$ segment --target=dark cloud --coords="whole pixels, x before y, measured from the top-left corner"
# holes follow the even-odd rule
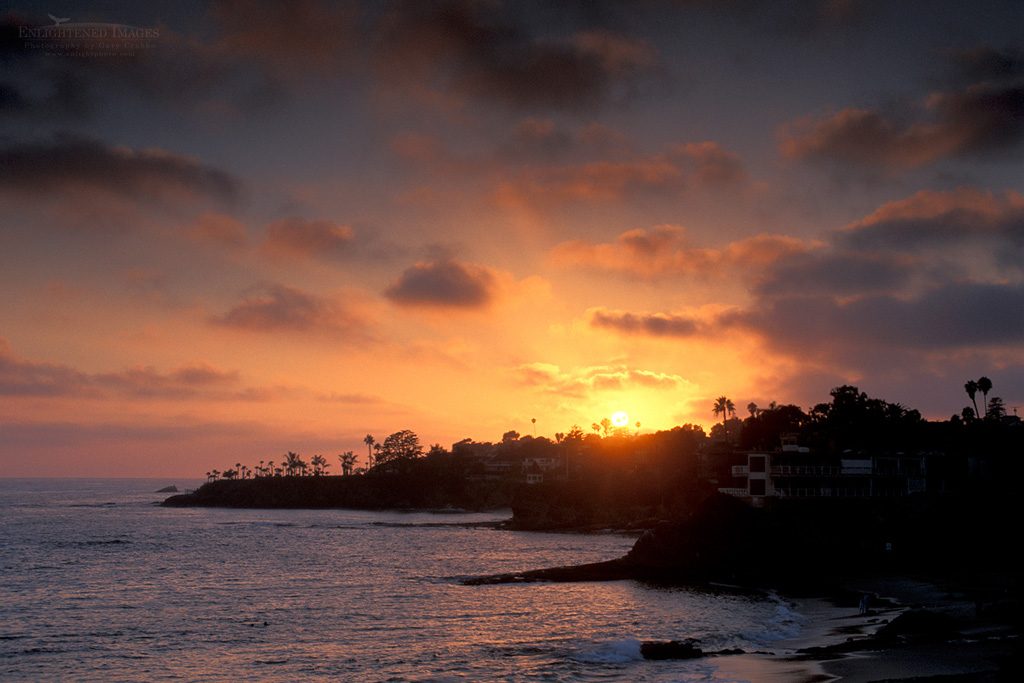
[[[296,217],[275,221],[268,227],[267,236],[264,248],[270,252],[276,254],[332,259],[348,257],[352,254],[355,233],[351,227],[324,220],[308,220]]]
[[[771,343],[790,350],[799,350],[814,346],[832,350],[865,346],[921,350],[993,347],[1024,344],[1024,317],[1018,313],[1024,309],[1024,285],[963,282],[936,286],[915,297],[880,295],[863,296],[846,302],[827,296],[790,296],[760,301],[755,308],[724,318],[724,324],[738,324],[763,334]]]
[[[158,149],[136,149],[109,146],[96,140],[68,135],[59,135],[47,142],[13,144],[0,150],[0,168],[5,169],[0,179],[0,187],[26,194],[45,195],[66,190],[97,190],[138,200],[154,200],[173,203],[184,197],[233,202],[241,192],[239,182],[227,172],[204,164],[194,159]]]
[[[988,254],[997,265],[1012,270],[1024,270],[1024,196],[1012,192],[1002,195],[965,188],[950,192],[922,191],[906,199],[889,203],[835,235],[837,243],[844,248],[911,253],[941,250],[953,256],[965,248],[977,248]]]
[[[398,281],[384,293],[393,302],[403,305],[466,308],[479,308],[488,305],[495,296],[496,278],[492,272],[482,267],[464,264],[452,259],[418,264],[404,271]]]
[[[479,99],[518,108],[581,109],[599,104],[609,98],[616,87],[628,84],[655,63],[654,53],[646,44],[603,30],[580,32],[560,39],[534,36],[526,23],[516,18],[512,6],[499,3],[473,3],[456,1],[435,3],[403,2],[383,20],[378,51],[381,72],[389,81],[410,84],[432,83]]]
[[[355,56],[359,35],[359,3],[342,1],[300,0],[284,3],[267,0],[218,0],[210,7],[210,14],[220,29],[216,44],[218,52],[256,61],[279,77],[294,79],[313,72],[337,76],[339,70],[348,68]]]
[[[590,313],[590,324],[595,327],[626,334],[633,334],[660,337],[691,337],[697,335],[704,329],[702,323],[695,318],[687,316],[652,313],[635,314],[626,312],[597,309]]]
[[[332,330],[348,325],[358,329],[358,321],[349,313],[341,309],[332,301],[297,289],[274,283],[266,283],[252,288],[244,293],[242,301],[225,313],[210,319],[213,324],[245,330],[261,332],[295,331],[299,332]]]
[[[987,82],[994,81],[998,82],[1013,81],[1024,76],[1024,52],[1017,49],[996,49],[989,46],[983,46],[975,48],[953,52],[953,59],[963,79],[970,83]]]
[[[828,116],[796,122],[780,128],[780,149],[785,156],[796,159],[825,160],[858,165],[899,169],[914,168],[952,157],[980,156],[1001,157],[1014,153],[1024,139],[1024,63],[1019,52],[979,48],[953,54],[962,75],[971,77],[969,83],[944,91],[932,93],[921,102],[887,111],[869,108],[847,108]]]
[[[5,82],[6,101],[0,113],[27,119],[88,119],[101,110],[124,106],[126,102],[190,110],[216,103],[237,109],[244,104],[251,108],[258,99],[252,94],[267,89],[268,79],[248,68],[207,38],[200,39],[175,33],[166,25],[146,25],[160,32],[159,37],[130,58],[95,56],[55,57],[46,50],[27,47],[17,33],[22,26],[36,27],[52,24],[43,13],[31,16],[9,15],[0,20],[0,58],[17,66]],[[112,21],[109,14],[81,11],[73,17],[76,21]]]
[[[810,293],[839,296],[847,296],[875,292],[889,292],[900,289],[910,281],[912,264],[907,258],[888,254],[833,251],[821,252],[817,251],[783,258],[757,280],[754,290],[759,296],[772,297]]]

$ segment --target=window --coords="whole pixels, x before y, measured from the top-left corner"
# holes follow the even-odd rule
[[[749,456],[749,472],[766,472],[766,456],[762,455]]]
[[[749,482],[749,492],[751,496],[764,496],[766,493],[766,481],[763,479],[751,479]]]

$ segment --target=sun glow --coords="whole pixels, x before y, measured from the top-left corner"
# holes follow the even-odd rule
[[[629,418],[627,412],[619,411],[614,413],[611,417],[612,424],[616,427],[626,427],[629,423]]]

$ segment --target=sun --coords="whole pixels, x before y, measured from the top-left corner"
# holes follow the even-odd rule
[[[623,411],[616,411],[611,417],[612,424],[616,427],[626,427],[629,423],[629,418],[627,413]]]

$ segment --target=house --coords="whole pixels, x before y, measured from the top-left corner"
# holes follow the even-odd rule
[[[734,464],[731,469],[733,485],[719,488],[720,492],[746,499],[755,505],[762,505],[765,499],[778,498],[852,498],[904,496],[925,491],[927,487],[927,458],[923,455],[908,455],[901,452],[868,454],[861,452],[846,451],[838,455],[817,454],[789,439],[784,439],[781,448],[771,452],[750,452],[745,454],[746,464]]]

